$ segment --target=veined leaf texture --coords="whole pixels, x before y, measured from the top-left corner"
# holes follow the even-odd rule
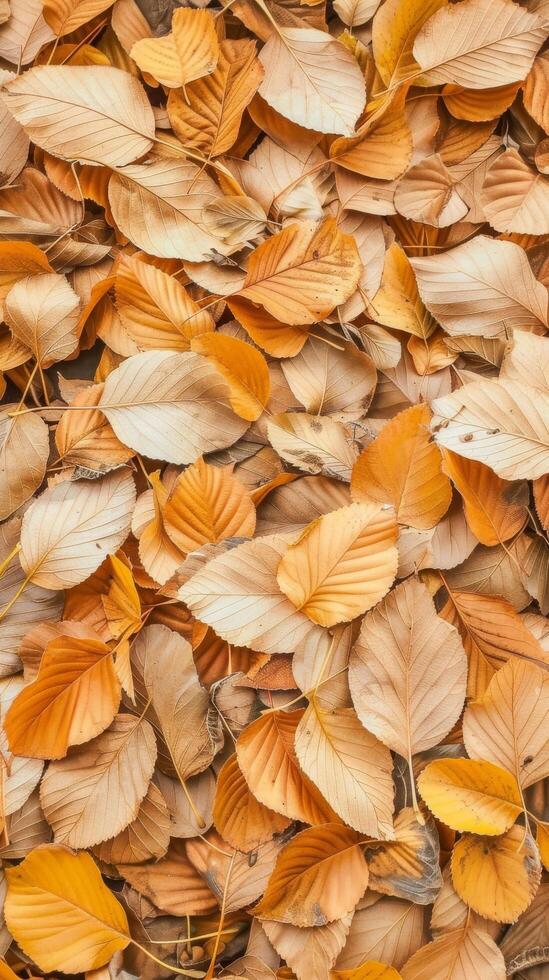
[[[543,980],[549,965],[549,2],[532,0],[0,0],[0,980],[57,980],[65,974],[92,980],[237,980]]]

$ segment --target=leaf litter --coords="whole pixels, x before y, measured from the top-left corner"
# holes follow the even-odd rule
[[[545,0],[221,0],[0,0],[0,860],[0,976],[79,974],[93,980],[181,976],[226,980],[538,980],[549,964],[549,384],[548,295],[549,279],[549,6]]]

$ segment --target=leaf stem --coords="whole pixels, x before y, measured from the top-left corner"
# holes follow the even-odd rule
[[[227,900],[228,890],[237,851],[233,850],[224,885],[221,907],[221,911],[219,924],[212,953],[209,967],[206,976],[206,980],[213,980],[214,974],[215,964],[220,944],[225,915],[225,911]]]
[[[12,550],[0,564],[0,578],[4,574],[12,560],[18,553],[21,549],[21,544],[19,540]]]

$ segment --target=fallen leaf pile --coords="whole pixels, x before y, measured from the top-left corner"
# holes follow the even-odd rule
[[[0,0],[0,846],[0,980],[57,980],[62,973],[94,980],[162,980],[168,976],[229,980],[546,980],[549,975],[549,84],[549,0]]]

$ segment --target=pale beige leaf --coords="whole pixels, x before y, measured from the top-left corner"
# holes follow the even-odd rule
[[[64,276],[56,274],[25,277],[19,280],[8,293],[4,305],[5,317],[14,338],[27,347],[42,367],[47,368],[57,361],[64,360],[73,354],[78,344],[79,299]]]
[[[486,547],[479,545],[458,568],[448,571],[445,576],[451,588],[462,591],[477,592],[490,596],[505,596],[513,608],[518,611],[523,610],[531,601],[522,581],[521,569],[523,565],[528,543],[525,536],[520,536],[505,546]]]
[[[322,474],[349,483],[357,453],[349,433],[341,423],[330,418],[314,416],[301,412],[277,414],[270,419],[267,426],[269,441],[281,458],[309,474]]]
[[[0,56],[14,65],[26,65],[33,61],[42,46],[55,38],[55,34],[46,22],[43,15],[43,6],[41,0],[19,0],[11,5],[10,12],[10,17],[0,32]]]
[[[63,605],[63,595],[30,583],[23,589],[21,588],[26,576],[17,555],[9,558],[19,541],[21,521],[14,518],[0,527],[0,561],[7,561],[7,566],[0,581],[0,601],[2,605],[2,619],[0,623],[0,677],[9,676],[21,668],[18,654],[23,637],[33,625],[60,618]],[[14,596],[21,589],[20,597],[6,610]]]
[[[144,682],[153,710],[161,728],[174,768],[180,779],[184,780],[206,769],[211,763],[220,743],[217,717],[211,718],[207,691],[199,684],[190,644],[176,632],[163,625],[152,625],[142,630],[137,638],[135,654],[144,663]]]
[[[295,751],[302,769],[317,786],[339,816],[350,826],[368,836],[382,839],[394,837],[392,814],[393,806],[392,763],[391,754],[376,738],[363,728],[352,708],[339,708],[329,711],[319,706],[314,696],[297,729],[295,739]]]
[[[425,586],[416,579],[410,578],[397,587],[379,606],[364,618],[359,637],[350,657],[349,680],[352,698],[361,722],[390,748],[409,760],[414,753],[431,748],[442,740],[460,715],[465,695],[466,679],[466,658],[458,632],[437,616],[433,602]]]
[[[328,415],[341,422],[353,421],[364,417],[371,399],[377,378],[373,363],[369,356],[361,351],[354,344],[342,342],[343,349],[335,349],[315,338],[309,338],[299,354],[293,358],[282,361],[282,369],[290,387],[307,412],[313,415]]]
[[[260,87],[260,95],[282,115],[304,127],[321,132],[351,135],[365,102],[365,82],[357,62],[345,46],[324,32],[310,28],[289,27],[272,34],[259,56],[265,70],[265,78]]]
[[[271,943],[294,972],[299,980],[325,980],[345,942],[352,918],[351,912],[340,919],[322,926],[300,927],[264,919],[260,922]]]
[[[255,903],[265,890],[284,841],[284,837],[266,842],[254,851],[252,861],[249,854],[238,852],[228,853],[221,837],[210,832],[210,837],[216,849],[207,846],[207,842],[197,839],[187,842],[186,850],[194,865],[205,880],[220,904],[226,894],[225,908],[227,912],[243,909]]]
[[[0,168],[0,181],[2,185],[11,184],[24,167],[29,153],[29,139],[25,132],[9,111],[6,105],[0,99],[0,150],[2,162]]]
[[[502,335],[505,328],[536,329],[547,325],[548,292],[546,288],[534,278],[525,253],[519,246],[511,242],[495,240],[482,235],[446,252],[411,260],[417,279],[419,291],[424,303],[450,335],[470,334],[490,337]]]
[[[136,79],[127,73],[110,66],[46,66],[34,67],[3,87],[1,95],[11,112],[23,127],[33,142],[54,155],[63,159],[114,166],[129,164],[150,150],[154,133],[154,115],[144,90]]]
[[[30,414],[14,417],[8,416],[8,408],[16,409],[16,405],[8,406],[0,415],[0,519],[4,520],[31,497],[40,485],[44,477],[49,453],[49,440],[47,426],[38,415]]]
[[[506,972],[503,956],[493,939],[479,927],[471,925],[442,935],[418,951],[401,969],[402,980],[424,980],[428,976],[430,980],[505,980]]]
[[[20,560],[24,571],[34,584],[50,589],[68,588],[81,582],[96,570],[107,554],[115,552],[126,538],[130,528],[131,516],[135,500],[135,486],[132,476],[122,469],[95,481],[65,482],[47,489],[31,505],[24,515],[21,530],[21,545]]]
[[[109,374],[98,406],[108,419],[118,437],[124,444],[153,459],[161,458],[174,463],[191,463],[204,453],[232,445],[245,431],[247,423],[236,416],[230,407],[228,386],[212,365],[200,355],[189,352],[180,353],[160,350],[150,350],[130,357]]]
[[[422,28],[414,41],[413,54],[421,69],[427,74],[429,84],[452,82],[473,89],[491,88],[522,80],[528,73],[537,52],[547,35],[542,17],[519,7],[510,0],[465,0],[460,5],[442,7]]]
[[[298,610],[283,593],[277,583],[276,575],[280,560],[286,551],[291,539],[287,536],[270,535],[241,545],[214,558],[179,590],[179,596],[199,620],[211,626],[217,634],[230,643],[266,653],[282,653],[291,651],[311,632],[319,636],[323,633],[304,613]]]
[[[100,860],[110,865],[125,864],[138,864],[153,858],[157,859],[162,858],[168,849],[170,838],[170,816],[164,799],[159,789],[151,782],[140,806],[136,818],[115,837],[100,844],[94,850]]]
[[[486,218],[493,228],[500,232],[510,232],[539,235],[549,233],[549,177],[545,176],[529,165],[527,161],[513,148],[509,148],[496,159],[488,171],[482,189],[480,203]]]
[[[513,337],[512,343],[507,345],[500,373],[501,378],[524,383],[543,392],[549,387],[549,338],[542,337],[525,331],[517,331]]]
[[[372,18],[380,4],[380,0],[334,0],[334,8],[336,12],[345,25],[352,28],[364,24]]]
[[[524,789],[549,775],[549,749],[545,728],[546,720],[549,714],[549,674],[533,664],[512,657],[506,665],[496,672],[482,697],[467,706],[463,721],[463,733],[466,750],[471,758],[483,758],[511,772]]]
[[[385,595],[394,580],[398,559],[396,547],[397,527],[393,509],[375,504],[352,503],[348,506],[320,517],[306,528],[297,541],[289,546],[278,567],[277,580],[280,587],[297,609],[303,612],[314,622],[324,626],[332,626],[343,621],[349,621],[372,607]]]
[[[549,471],[549,392],[542,392],[519,382],[503,380],[499,381],[486,380],[471,382],[452,394],[435,400],[432,404],[433,413],[432,426],[438,444],[462,456],[486,464],[504,479],[534,479]]]
[[[439,155],[435,154],[421,161],[411,168],[398,183],[395,193],[394,202],[398,212],[410,219],[438,227],[447,227],[464,218],[469,210],[467,205],[460,196],[451,173],[444,164]]]
[[[421,946],[427,941],[427,934],[424,908],[413,903],[389,897],[379,897],[374,895],[375,903],[364,901],[360,903],[354,915],[346,944],[336,963],[338,969],[350,969],[358,967],[368,958],[389,963],[400,969],[403,963]]]
[[[148,722],[135,716],[120,713],[109,728],[85,746],[76,748],[63,760],[51,763],[41,783],[40,800],[46,818],[54,830],[55,840],[76,848],[90,847],[119,833],[137,817],[140,805],[147,791],[153,771],[157,753],[154,731]]]
[[[257,533],[262,536],[266,534],[300,532],[315,518],[347,504],[350,500],[348,488],[340,482],[319,476],[302,477],[302,478],[272,491],[259,506],[258,516]]]
[[[177,158],[161,157],[152,158],[147,164],[133,164],[115,172],[109,182],[108,196],[115,222],[133,243],[151,255],[199,262],[210,257],[211,250],[225,251],[223,243],[206,229],[202,210],[219,196],[219,190],[209,175],[197,168],[195,164]]]

